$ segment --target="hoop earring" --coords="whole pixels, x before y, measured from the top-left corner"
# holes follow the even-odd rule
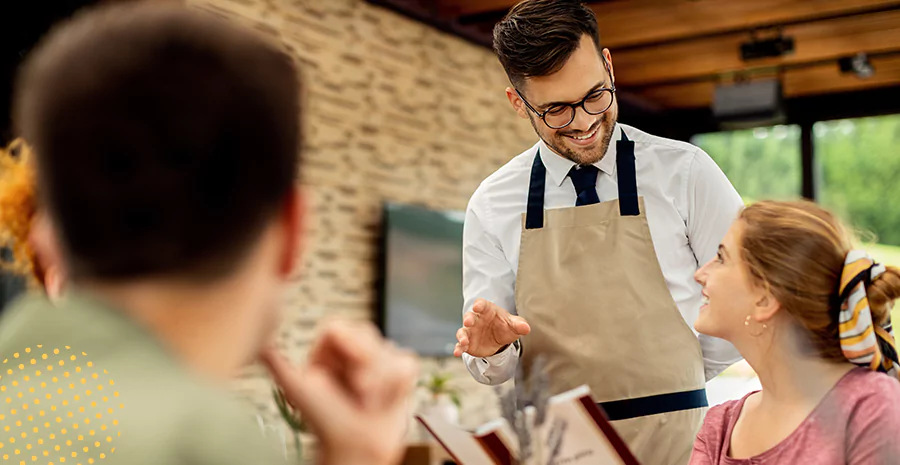
[[[768,326],[764,323],[760,326],[762,326],[762,331],[759,332],[754,334],[752,330],[750,330],[750,327],[751,315],[747,315],[745,319],[744,325],[748,328],[748,331],[752,337],[758,337],[761,335],[767,330]]]

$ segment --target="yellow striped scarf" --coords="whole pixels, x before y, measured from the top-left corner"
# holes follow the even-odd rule
[[[839,325],[839,333],[843,353],[850,362],[898,377],[898,358],[895,340],[889,315],[882,326],[873,322],[865,287],[885,271],[885,266],[876,263],[865,251],[853,250],[847,254],[841,277],[839,291],[840,300]]]

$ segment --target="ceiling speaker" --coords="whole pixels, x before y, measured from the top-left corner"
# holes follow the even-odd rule
[[[755,126],[769,124],[778,124],[784,119],[782,86],[779,79],[764,79],[725,85],[716,86],[712,108],[714,116],[721,122],[736,126]]]

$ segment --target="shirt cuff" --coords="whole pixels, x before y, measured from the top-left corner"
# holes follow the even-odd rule
[[[515,355],[519,355],[521,347],[519,341],[517,340],[510,344],[502,351],[494,355],[486,357],[482,357],[478,360],[479,365],[484,364],[488,366],[499,368],[503,366],[511,360]]]

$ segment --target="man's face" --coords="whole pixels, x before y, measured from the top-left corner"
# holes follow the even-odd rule
[[[611,58],[607,49],[602,50],[602,59],[589,35],[584,35],[578,48],[559,71],[547,76],[527,78],[524,87],[518,91],[539,114],[559,103],[577,103],[599,88],[611,88],[614,81]],[[618,113],[617,102],[612,98],[611,105],[607,111],[598,115],[590,115],[581,107],[577,108],[574,119],[568,126],[558,129],[549,128],[541,118],[528,108],[513,89],[507,89],[507,95],[520,116],[528,118],[540,138],[556,153],[579,164],[593,164],[603,158],[609,145]],[[609,66],[604,63],[604,57]]]

